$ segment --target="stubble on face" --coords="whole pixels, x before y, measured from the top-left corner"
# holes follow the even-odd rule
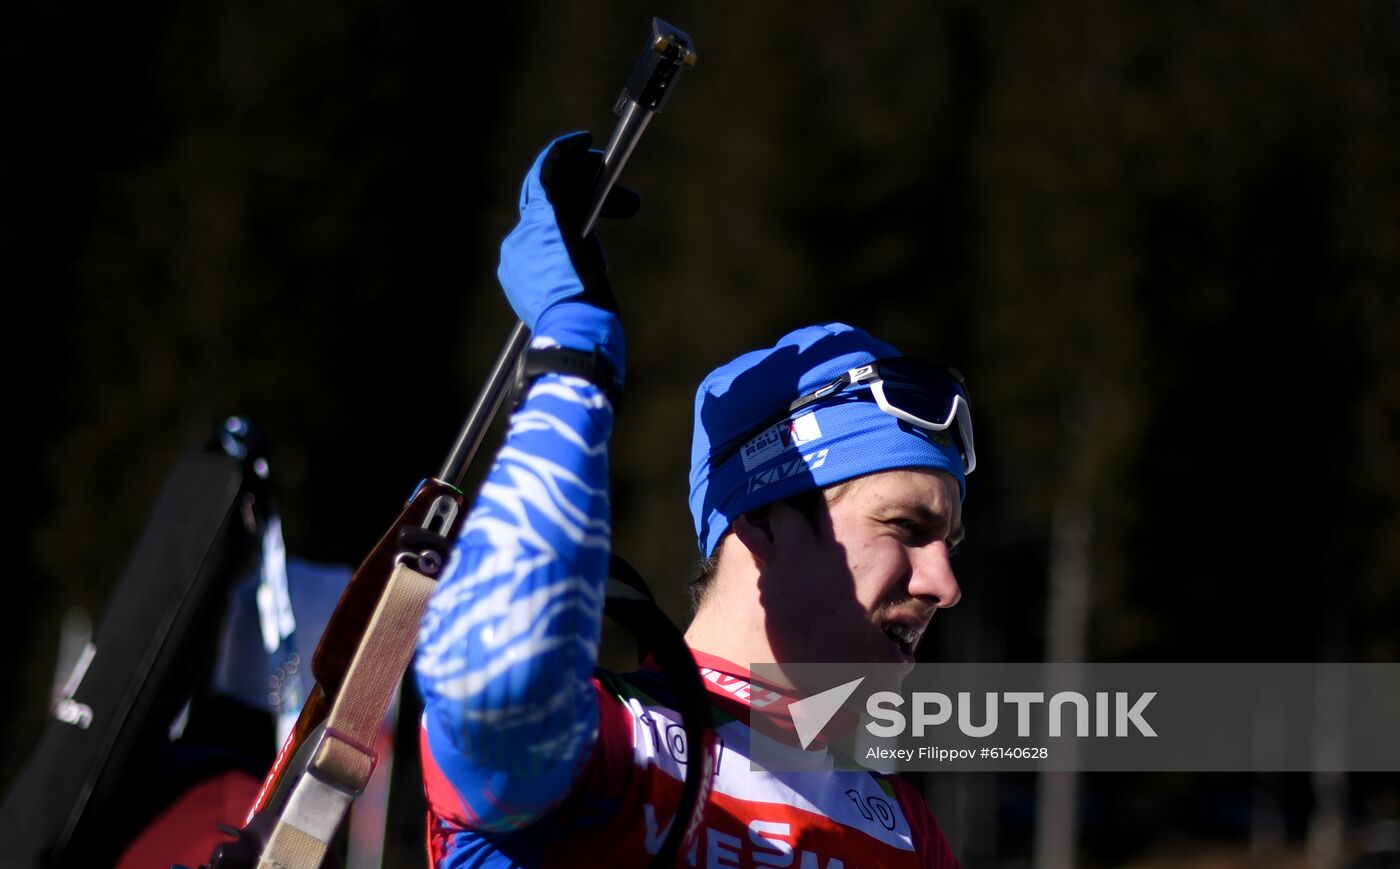
[[[956,482],[945,474],[918,469],[881,472],[848,482],[840,498],[828,505],[828,514],[804,529],[775,515],[775,542],[780,542],[769,589],[788,601],[784,615],[775,618],[770,608],[769,629],[774,652],[783,660],[870,662],[909,664],[935,609],[954,605],[961,593],[946,561],[947,552],[960,536],[961,507]]]

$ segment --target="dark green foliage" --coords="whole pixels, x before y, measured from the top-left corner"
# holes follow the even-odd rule
[[[956,659],[1034,660],[1043,654],[1045,580],[1052,512],[1068,498],[1092,514],[1091,659],[1394,660],[1400,653],[1400,308],[1400,24],[1393,4],[883,4],[509,4],[500,8],[314,0],[303,4],[195,2],[88,11],[60,2],[22,11],[2,39],[23,96],[5,139],[3,241],[19,389],[12,403],[20,519],[5,653],[18,664],[0,769],[10,772],[37,728],[61,608],[101,606],[172,458],[220,414],[248,413],[270,432],[291,550],[316,558],[356,562],[421,477],[434,472],[511,320],[494,282],[495,245],[513,222],[516,182],[543,141],[568,128],[611,129],[608,109],[652,13],[694,33],[702,60],[642,143],[625,180],[644,195],[641,220],[603,231],[629,336],[631,380],[614,452],[616,542],[679,617],[695,551],[685,500],[692,390],[709,367],[803,323],[842,318],[969,375],[982,462],[969,484],[963,606],[942,621],[934,654]]]

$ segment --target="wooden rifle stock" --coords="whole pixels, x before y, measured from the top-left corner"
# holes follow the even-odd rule
[[[431,519],[444,519],[442,500],[447,498],[453,505],[451,522],[441,533],[450,546],[464,513],[462,492],[455,487],[435,479],[429,479],[420,486],[396,521],[385,533],[355,573],[334,610],[313,657],[312,670],[317,682],[333,698],[338,691],[342,680],[377,603],[382,595],[399,553],[405,551],[400,529],[409,528],[428,528]],[[421,571],[435,576],[442,567],[440,563],[435,568]]]
[[[265,781],[248,818],[275,805],[292,760],[327,718],[356,650],[397,562],[403,557],[416,558],[420,571],[434,576],[441,569],[464,516],[462,493],[456,488],[433,478],[424,482],[353,575],[332,613],[311,662],[316,683]],[[439,538],[439,548],[425,556],[423,531]]]

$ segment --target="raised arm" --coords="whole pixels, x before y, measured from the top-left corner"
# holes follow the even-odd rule
[[[584,133],[558,139],[537,158],[521,190],[519,224],[503,243],[499,278],[515,311],[534,333],[529,360],[535,368],[581,374],[541,373],[511,418],[508,434],[466,523],[422,627],[416,669],[425,700],[425,775],[436,809],[465,826],[488,832],[523,827],[560,802],[592,747],[597,731],[597,703],[591,679],[597,652],[610,543],[607,448],[624,367],[623,335],[596,240],[577,233],[598,161]],[[603,215],[628,216],[636,210],[636,195],[617,187]],[[577,353],[539,352],[548,348],[566,348]]]

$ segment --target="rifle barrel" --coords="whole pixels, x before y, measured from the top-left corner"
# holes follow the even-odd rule
[[[694,64],[696,57],[689,35],[657,19],[652,20],[652,32],[615,109],[620,117],[609,139],[592,193],[582,233],[584,237],[592,232],[608,194],[614,186],[653,115],[661,110],[671,93],[670,87],[681,71]],[[437,478],[461,489],[467,471],[512,386],[519,361],[529,343],[529,330],[523,322],[517,321],[498,356]]]

